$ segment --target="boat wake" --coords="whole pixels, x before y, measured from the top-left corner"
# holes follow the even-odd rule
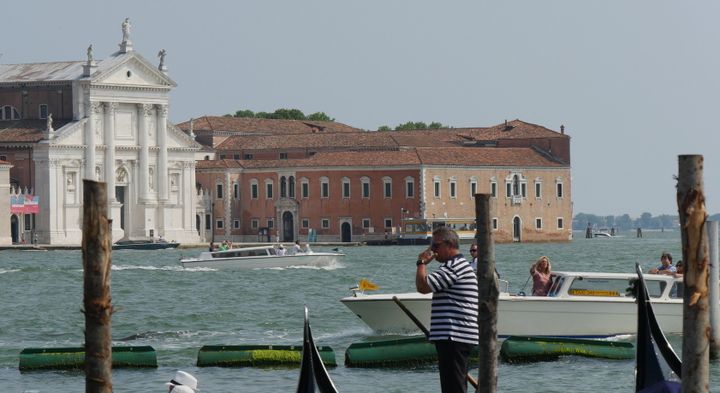
[[[0,269],[0,274],[11,273],[18,272],[22,270],[20,269]]]
[[[131,270],[138,270],[161,271],[188,271],[192,272],[197,271],[217,271],[214,269],[201,267],[195,268],[184,268],[181,266],[174,266],[170,265],[164,266],[154,266],[132,265],[112,265],[112,270],[116,271]]]

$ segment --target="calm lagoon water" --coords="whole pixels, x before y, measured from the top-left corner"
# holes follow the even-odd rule
[[[298,369],[258,368],[199,368],[195,366],[197,350],[205,344],[302,344],[303,304],[308,306],[316,343],[334,348],[339,366],[329,370],[340,392],[439,392],[437,370],[432,366],[403,369],[365,369],[347,368],[342,365],[345,349],[352,343],[375,334],[338,301],[363,277],[379,285],[382,292],[414,291],[415,260],[422,246],[344,247],[347,255],[339,265],[322,268],[262,269],[230,272],[205,269],[182,269],[177,261],[181,255],[193,255],[201,250],[119,251],[113,252],[112,295],[116,311],[111,322],[115,345],[152,345],[157,351],[159,368],[148,370],[113,370],[113,384],[116,392],[166,392],[165,384],[179,368],[197,375],[202,392],[290,392],[296,389]],[[84,373],[75,371],[18,372],[18,354],[25,347],[79,346],[83,340],[81,251],[8,251],[0,251],[0,392],[84,392]],[[681,258],[679,232],[646,232],[641,240],[632,233],[614,239],[584,239],[579,231],[574,241],[561,244],[505,244],[496,246],[496,260],[501,277],[510,281],[512,291],[520,290],[527,281],[529,265],[540,255],[549,255],[554,270],[631,272],[636,261],[646,269],[657,264],[662,251],[670,251],[677,260]],[[518,365],[499,364],[498,391],[505,392],[633,391],[633,361],[612,361],[567,357],[558,361]],[[718,365],[712,364],[713,386],[720,384]],[[679,354],[681,337],[671,337]]]

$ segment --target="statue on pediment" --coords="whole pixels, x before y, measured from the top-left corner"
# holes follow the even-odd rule
[[[158,69],[162,71],[163,70],[165,69],[165,63],[166,51],[165,49],[161,49],[158,53],[158,57],[160,58]]]
[[[88,64],[92,64],[94,61],[93,49],[93,45],[91,43],[87,49],[87,60]]]
[[[129,18],[125,18],[124,22],[122,24],[122,29],[123,37],[121,41],[126,42],[130,41],[130,30],[132,26],[131,25]]]
[[[53,123],[52,114],[50,113],[48,113],[46,121],[46,130],[48,133],[52,133],[54,131],[53,127]]]

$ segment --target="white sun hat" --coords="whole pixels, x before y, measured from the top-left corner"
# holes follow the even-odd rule
[[[166,383],[166,386],[184,386],[189,388],[193,391],[197,391],[197,379],[189,373],[182,371],[177,371],[174,377],[170,382]]]

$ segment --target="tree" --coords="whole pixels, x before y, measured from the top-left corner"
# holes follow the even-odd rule
[[[385,125],[378,127],[378,131],[391,131],[391,128],[389,126]]]
[[[431,122],[428,126],[428,128],[433,129],[446,128],[448,128],[444,126],[439,122]]]
[[[239,110],[235,112],[234,117],[245,118],[251,118],[255,117],[255,113],[253,111],[249,110]]]
[[[335,121],[335,119],[322,112],[316,112],[307,116],[300,110],[293,108],[289,109],[285,108],[280,108],[271,113],[267,112],[257,112],[255,113],[251,110],[237,110],[234,115],[224,115],[227,116],[232,116],[242,118],[254,118],[271,119],[294,120],[328,121]]]
[[[335,121],[335,119],[330,117],[326,114],[323,112],[316,112],[307,116],[307,120],[316,121]]]
[[[423,122],[415,122],[409,121],[407,122],[399,125],[395,127],[395,130],[409,130],[426,129],[428,128],[426,124]]]

